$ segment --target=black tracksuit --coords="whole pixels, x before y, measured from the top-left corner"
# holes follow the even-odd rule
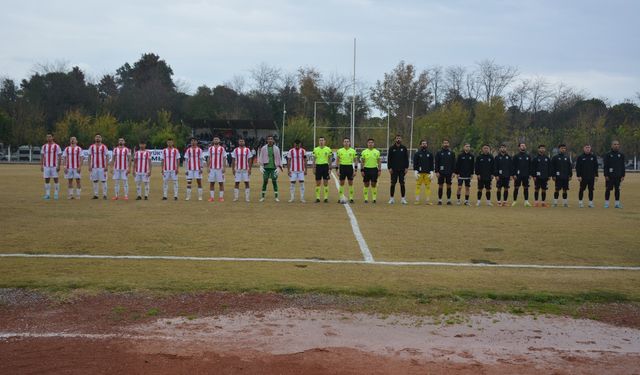
[[[605,200],[608,201],[610,197],[610,191],[615,189],[615,200],[620,201],[620,185],[623,177],[625,177],[625,158],[624,154],[613,150],[604,155],[604,174],[606,181]]]
[[[464,183],[467,188],[471,186],[471,177],[474,172],[474,165],[475,159],[472,153],[463,151],[457,158],[455,167],[454,172],[458,177],[458,185],[457,198],[460,202],[461,194],[461,188]],[[465,194],[465,202],[468,202],[469,196],[468,194]]]
[[[414,154],[413,163],[413,168],[420,173],[430,173],[434,171],[434,157],[432,153],[426,149],[420,149]]]
[[[559,199],[559,191],[563,189],[563,199],[567,199],[567,192],[569,189],[569,181],[573,175],[571,162],[569,158],[566,154],[560,153],[553,157],[551,161],[552,171],[552,175],[555,182],[555,186],[554,199]]]
[[[542,193],[541,200],[544,202],[546,199],[546,191],[548,187],[548,180],[552,173],[551,168],[551,160],[548,156],[539,154],[532,158],[531,165],[531,175],[534,180],[535,191],[534,192],[534,197],[535,201],[538,201],[539,194],[539,190],[542,189]]]
[[[447,148],[443,148],[435,154],[435,172],[439,174],[438,179],[438,197],[441,201],[443,192],[442,186],[445,182],[447,185],[447,198],[450,199],[451,195],[451,185],[452,181],[451,179],[454,172],[455,166],[455,153]]]
[[[499,153],[495,158],[494,165],[494,174],[497,179],[496,185],[497,189],[496,193],[498,202],[503,201],[507,201],[509,185],[511,177],[512,169],[512,158],[507,153],[503,154]],[[501,189],[505,188],[502,195],[501,197]]]
[[[575,167],[576,175],[580,180],[579,196],[579,200],[583,201],[584,190],[588,188],[589,201],[593,201],[593,197],[595,178],[598,177],[598,163],[596,155],[592,153],[586,154],[584,153],[577,158]]]
[[[490,154],[479,154],[475,161],[475,173],[478,178],[478,187],[477,196],[479,202],[482,196],[482,188],[486,189],[486,197],[489,202],[490,196],[491,184],[494,171],[494,157]]]
[[[520,185],[522,185],[524,192],[524,198],[527,202],[529,198],[529,180],[531,173],[531,156],[525,152],[521,151],[513,156],[512,169],[512,174],[515,178],[514,186],[513,199],[515,201],[517,201],[519,190]]]
[[[402,144],[399,145],[394,143],[388,150],[388,162],[387,160],[388,169],[392,170],[391,176],[390,197],[394,197],[396,183],[399,181],[401,190],[401,195],[404,199],[406,193],[405,186],[405,169],[408,169],[409,165],[409,158],[408,149]]]

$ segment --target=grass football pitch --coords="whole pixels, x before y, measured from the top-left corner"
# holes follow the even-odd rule
[[[285,175],[280,176],[280,203],[274,202],[270,184],[266,202],[258,203],[261,179],[256,168],[252,176],[251,203],[241,202],[233,202],[233,176],[227,171],[225,202],[207,203],[208,183],[204,183],[205,201],[184,201],[185,179],[181,175],[179,201],[161,201],[161,180],[157,167],[153,174],[150,201],[91,201],[91,185],[83,169],[83,199],[67,201],[66,181],[61,181],[60,201],[44,201],[41,174],[37,165],[0,165],[0,253],[173,256],[342,260],[363,260],[362,254],[344,206],[337,204],[337,191],[332,180],[330,186],[330,203],[313,204],[314,188],[312,175],[307,176],[306,203],[289,203],[289,186]],[[613,300],[640,300],[640,271],[509,268],[480,268],[410,265],[290,263],[143,259],[73,259],[2,257],[0,261],[0,287],[28,287],[52,290],[119,290],[187,291],[204,290],[313,291],[367,295],[502,295],[511,296],[560,295],[570,297],[599,296]],[[411,173],[407,178],[407,195],[410,205],[388,205],[390,175],[383,171],[377,205],[362,203],[362,178],[355,178],[356,203],[351,206],[365,241],[376,261],[413,261],[508,264],[604,266],[640,266],[640,175],[629,174],[622,188],[624,210],[603,209],[604,181],[599,179],[596,190],[596,209],[577,208],[577,181],[571,181],[570,208],[478,207],[413,205],[415,182]],[[135,197],[135,185],[130,178],[130,197]],[[109,180],[109,196],[113,196],[113,182]],[[435,199],[437,187],[433,184],[431,199]],[[475,183],[470,193],[475,205]]]

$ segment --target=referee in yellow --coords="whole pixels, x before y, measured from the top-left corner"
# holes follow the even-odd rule
[[[339,195],[340,195],[338,203],[346,203],[344,195],[344,184],[345,180],[348,180],[349,190],[349,202],[354,204],[354,192],[353,181],[355,174],[357,168],[354,167],[357,155],[356,149],[351,148],[350,142],[350,138],[346,137],[343,140],[343,147],[337,150],[337,159],[336,163],[339,170]]]
[[[332,154],[332,150],[326,145],[326,141],[324,137],[318,137],[319,146],[315,147],[313,151],[314,161],[314,171],[316,184],[315,193],[315,202],[320,203],[320,196],[321,184],[323,184],[323,191],[324,203],[328,202],[329,189],[328,184],[330,177],[329,173],[330,171],[330,165]]]
[[[367,141],[367,148],[361,152],[360,159],[362,168],[361,172],[363,179],[364,186],[363,190],[364,194],[364,203],[368,203],[369,197],[369,192],[371,189],[372,203],[376,203],[377,199],[377,181],[381,171],[381,162],[380,151],[374,148],[374,139],[370,138]]]

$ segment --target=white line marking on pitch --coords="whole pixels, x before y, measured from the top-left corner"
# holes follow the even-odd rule
[[[79,333],[57,332],[45,332],[41,333],[25,332],[0,332],[0,340],[12,338],[70,338],[93,339],[91,340],[100,339],[119,339],[142,340],[159,339],[172,340],[177,339],[172,337],[159,335],[154,335],[146,336],[126,334],[99,334]]]
[[[532,264],[497,264],[453,262],[399,261],[378,261],[344,260],[305,259],[283,258],[250,258],[216,257],[172,256],[117,255],[55,254],[27,254],[16,253],[12,254],[0,254],[0,258],[7,258],[11,257],[22,258],[86,259],[142,260],[202,261],[221,262],[255,262],[278,263],[306,263],[329,264],[347,264],[364,265],[387,266],[416,266],[439,267],[461,267],[484,268],[509,268],[532,269],[551,269],[574,270],[610,270],[633,271],[640,271],[640,266],[599,266],[577,265],[554,265]]]
[[[374,262],[374,259],[362,234],[359,227],[356,217],[348,203],[345,203],[344,206],[346,210],[349,217],[353,233],[358,243],[365,262]],[[340,185],[337,176],[332,169],[331,174],[334,180],[337,189],[339,192]]]

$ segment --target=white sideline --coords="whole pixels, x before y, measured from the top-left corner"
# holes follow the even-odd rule
[[[358,243],[363,257],[365,261],[370,263],[375,261],[362,234],[359,227],[356,217],[348,203],[345,203],[344,206],[346,210],[349,217],[353,233]],[[331,174],[335,182],[336,188],[339,192],[339,180],[332,169]]]
[[[29,332],[0,332],[0,340],[14,338],[77,338],[94,340],[103,339],[119,339],[142,340],[164,339],[167,340],[175,340],[175,338],[159,335],[152,335],[148,336],[125,334],[103,334],[79,333],[57,332],[45,332],[41,333]]]
[[[582,270],[609,270],[632,271],[640,271],[640,266],[599,266],[577,265],[555,265],[533,264],[497,264],[453,262],[401,261],[375,261],[353,260],[309,259],[281,258],[250,258],[216,257],[172,256],[119,255],[52,254],[41,254],[7,253],[5,254],[0,254],[0,258],[42,258],[75,259],[105,259],[128,260],[162,260],[228,262],[248,262],[295,263],[340,264],[371,265],[380,266],[416,266],[439,267],[460,267],[485,268],[541,269]]]

